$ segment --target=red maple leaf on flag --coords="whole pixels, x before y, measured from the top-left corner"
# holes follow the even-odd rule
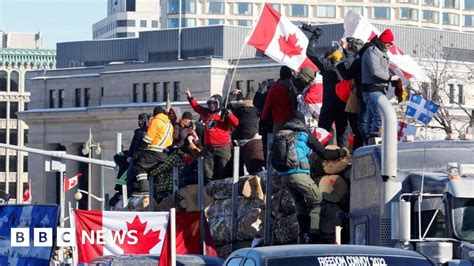
[[[289,34],[287,39],[284,35],[283,36],[282,34],[278,40],[280,51],[284,54],[283,61],[285,56],[291,57],[295,55],[300,55],[303,49],[302,47],[297,44],[298,42],[298,38],[297,38],[295,33],[291,34]]]
[[[136,215],[132,223],[127,222],[127,231],[134,230],[137,232],[134,234],[138,239],[138,243],[130,245],[128,242],[135,242],[135,238],[131,238],[127,235],[124,239],[123,243],[119,243],[118,238],[116,239],[116,243],[124,252],[124,254],[150,254],[150,250],[158,244],[162,240],[159,238],[160,230],[155,231],[151,229],[145,233],[147,222],[142,223],[138,215]],[[126,233],[121,230],[119,230],[120,233]]]

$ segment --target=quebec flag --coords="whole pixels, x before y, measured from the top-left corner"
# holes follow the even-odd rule
[[[429,124],[432,119],[438,110],[439,109],[439,105],[425,99],[419,94],[411,94],[406,111],[406,116],[412,117],[425,124],[425,125]]]

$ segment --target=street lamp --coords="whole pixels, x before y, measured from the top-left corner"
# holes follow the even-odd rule
[[[91,128],[89,128],[89,136],[87,141],[83,144],[82,151],[83,155],[88,155],[89,159],[93,158],[92,157],[92,151],[93,151],[98,155],[100,155],[101,151],[100,143],[96,142],[94,142],[93,137],[91,132]],[[91,177],[91,165],[89,162],[88,164],[88,210],[91,210],[91,206],[92,192],[91,193],[92,188],[91,183],[92,178]]]

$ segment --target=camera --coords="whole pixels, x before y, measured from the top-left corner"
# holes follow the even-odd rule
[[[301,29],[305,31],[307,31],[313,33],[318,38],[322,35],[323,31],[322,28],[318,27],[319,26],[303,23],[301,23],[302,25]]]

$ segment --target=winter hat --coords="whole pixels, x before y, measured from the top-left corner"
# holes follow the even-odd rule
[[[303,80],[307,83],[309,83],[313,81],[316,77],[316,72],[310,67],[307,66],[301,69],[303,70],[300,71],[300,75]]]
[[[280,69],[280,78],[283,79],[291,79],[293,76],[292,70],[288,67],[286,66],[282,66]]]
[[[217,102],[217,109],[220,109],[222,105],[222,96],[218,94],[214,94],[216,95],[212,95],[207,101],[207,103],[212,102]]]
[[[187,111],[183,113],[182,118],[183,119],[187,119],[192,120],[192,116],[191,112]]]
[[[393,44],[394,40],[394,36],[391,30],[389,29],[387,29],[380,35],[379,40],[384,43]]]
[[[161,113],[167,114],[165,110],[166,109],[164,109],[160,106],[156,106],[153,111],[153,116],[155,116]]]

